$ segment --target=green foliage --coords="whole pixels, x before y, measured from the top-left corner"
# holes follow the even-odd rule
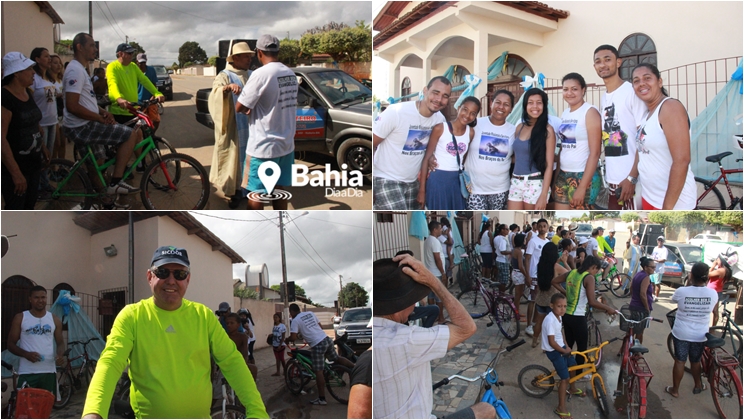
[[[178,64],[179,63],[174,62],[171,66],[170,69],[175,70],[176,70],[180,68]]]
[[[300,46],[300,41],[286,38],[280,41],[279,61],[289,67],[296,67],[299,59],[303,55]]]
[[[191,41],[186,41],[179,49],[178,61],[181,68],[196,64],[203,64],[207,62],[208,58],[206,52],[201,48],[197,42]]]
[[[136,42],[134,41],[130,41],[129,44],[131,46],[137,50],[134,52],[135,58],[138,53],[144,53],[146,52],[142,46]]]
[[[256,291],[251,289],[245,288],[236,287],[234,290],[233,296],[242,299],[258,299],[259,295]]]
[[[371,28],[362,21],[357,21],[355,27],[350,27],[342,23],[338,24],[332,22],[322,27],[317,27],[307,31],[303,34],[300,43],[302,53],[307,55],[320,54],[329,54],[335,62],[353,61],[371,61],[372,47],[372,35]]]
[[[649,221],[653,223],[662,224],[666,226],[687,226],[693,224],[705,222],[705,212],[697,211],[657,211],[655,212],[649,212]]]
[[[59,55],[64,55],[73,54],[72,47],[72,40],[66,39],[68,40],[60,40],[59,43],[55,44],[54,49],[54,53],[55,53]]]
[[[369,300],[369,297],[366,291],[358,284],[354,282],[348,282],[339,293],[339,304],[343,307],[361,307],[366,306]]]
[[[635,212],[623,212],[621,216],[621,220],[624,222],[628,223],[633,222],[640,220],[640,216]]]
[[[301,286],[296,283],[295,284],[295,295],[297,296],[301,296],[309,298],[306,293],[306,292]],[[281,293],[282,288],[282,284],[277,284],[275,285],[271,285],[270,288],[280,293]]]
[[[207,62],[210,66],[216,66],[217,60],[220,57],[216,56],[212,56],[211,58],[210,56]]]

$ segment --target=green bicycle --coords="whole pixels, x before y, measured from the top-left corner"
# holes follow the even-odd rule
[[[146,167],[140,182],[140,196],[145,209],[152,210],[202,209],[208,204],[210,185],[206,169],[193,157],[180,153],[162,154],[159,147],[152,134],[153,124],[146,114],[133,108],[129,109],[139,120],[135,129],[143,128],[146,136],[134,149],[141,151],[133,163],[124,172],[123,179],[127,179],[142,161]],[[49,174],[49,181],[52,191],[49,196],[38,201],[36,209],[65,210],[87,210],[94,206],[103,208],[112,207],[116,196],[107,195],[103,186],[107,185],[107,170],[113,167],[116,161],[115,156],[109,157],[104,164],[99,165],[91,147],[87,145],[85,154],[74,163],[64,159],[53,159],[46,170]],[[91,178],[85,167],[92,169]],[[99,186],[94,187],[92,180]]]
[[[604,269],[607,264],[611,264],[611,267],[606,278],[598,281],[598,285],[602,285],[616,297],[620,298],[624,298],[630,295],[631,291],[631,279],[629,275],[621,272],[617,269],[617,261],[612,254],[607,253],[602,263],[602,269]]]
[[[315,380],[316,376],[312,368],[311,353],[307,350],[291,349],[287,352],[290,357],[286,364],[285,377],[286,385],[292,394],[299,395],[303,389],[311,380]],[[326,387],[331,396],[340,403],[346,405],[348,404],[350,389],[350,379],[351,369],[336,363],[330,364],[324,360],[324,375]]]

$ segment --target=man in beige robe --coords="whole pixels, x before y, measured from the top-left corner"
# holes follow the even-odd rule
[[[246,159],[246,150],[248,135],[247,115],[236,115],[235,108],[235,101],[241,92],[251,73],[249,66],[254,53],[246,42],[239,42],[232,46],[231,54],[227,58],[227,64],[225,69],[217,75],[214,81],[208,104],[215,128],[215,144],[210,173],[210,182],[229,199],[230,208],[237,208],[241,200],[245,195],[245,191],[241,189],[242,174]],[[245,117],[245,121],[238,120]]]

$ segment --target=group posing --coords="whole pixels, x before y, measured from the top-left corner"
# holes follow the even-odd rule
[[[548,97],[542,89],[530,88],[522,97],[521,122],[515,126],[505,121],[515,106],[515,96],[505,89],[494,92],[489,116],[477,118],[481,110],[481,101],[473,96],[464,98],[453,121],[447,122],[440,111],[448,105],[452,89],[450,81],[442,76],[434,77],[423,90],[423,100],[391,104],[373,123],[373,141],[375,149],[373,178],[374,210],[407,210],[425,208],[432,210],[544,210],[550,202],[555,210],[633,209],[638,184],[643,210],[674,209],[693,209],[696,204],[696,190],[690,166],[690,122],[683,104],[669,98],[658,70],[653,64],[641,63],[632,70],[632,83],[621,79],[618,72],[622,61],[613,45],[601,45],[594,51],[594,68],[606,87],[599,110],[585,101],[586,82],[579,73],[568,73],[562,80],[564,99],[568,105],[560,119],[548,114]],[[471,178],[469,192],[463,192],[464,181],[463,172]]]

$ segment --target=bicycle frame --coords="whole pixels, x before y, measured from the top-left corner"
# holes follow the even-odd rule
[[[696,205],[703,201],[704,198],[715,189],[722,179],[723,180],[728,194],[733,206],[735,204],[734,201],[735,198],[732,192],[727,176],[725,176],[729,174],[742,173],[743,169],[724,169],[722,165],[719,160],[718,165],[719,163],[720,175],[715,180],[711,182],[710,186],[711,187],[707,189],[697,198]]]
[[[598,372],[595,364],[597,352],[605,346],[619,339],[617,337],[604,342],[598,347],[586,350],[582,352],[572,350],[571,355],[580,355],[584,357],[585,363],[580,365],[576,365],[568,368],[569,373],[576,372],[574,376],[569,378],[569,384],[579,381],[584,375],[591,375],[591,380],[593,395],[596,400],[597,394],[594,384],[594,378],[598,377],[603,390],[606,389],[602,377]],[[546,376],[535,382],[536,386],[544,388],[551,388],[562,381],[554,369],[549,376]],[[554,383],[548,381],[553,377]]]

